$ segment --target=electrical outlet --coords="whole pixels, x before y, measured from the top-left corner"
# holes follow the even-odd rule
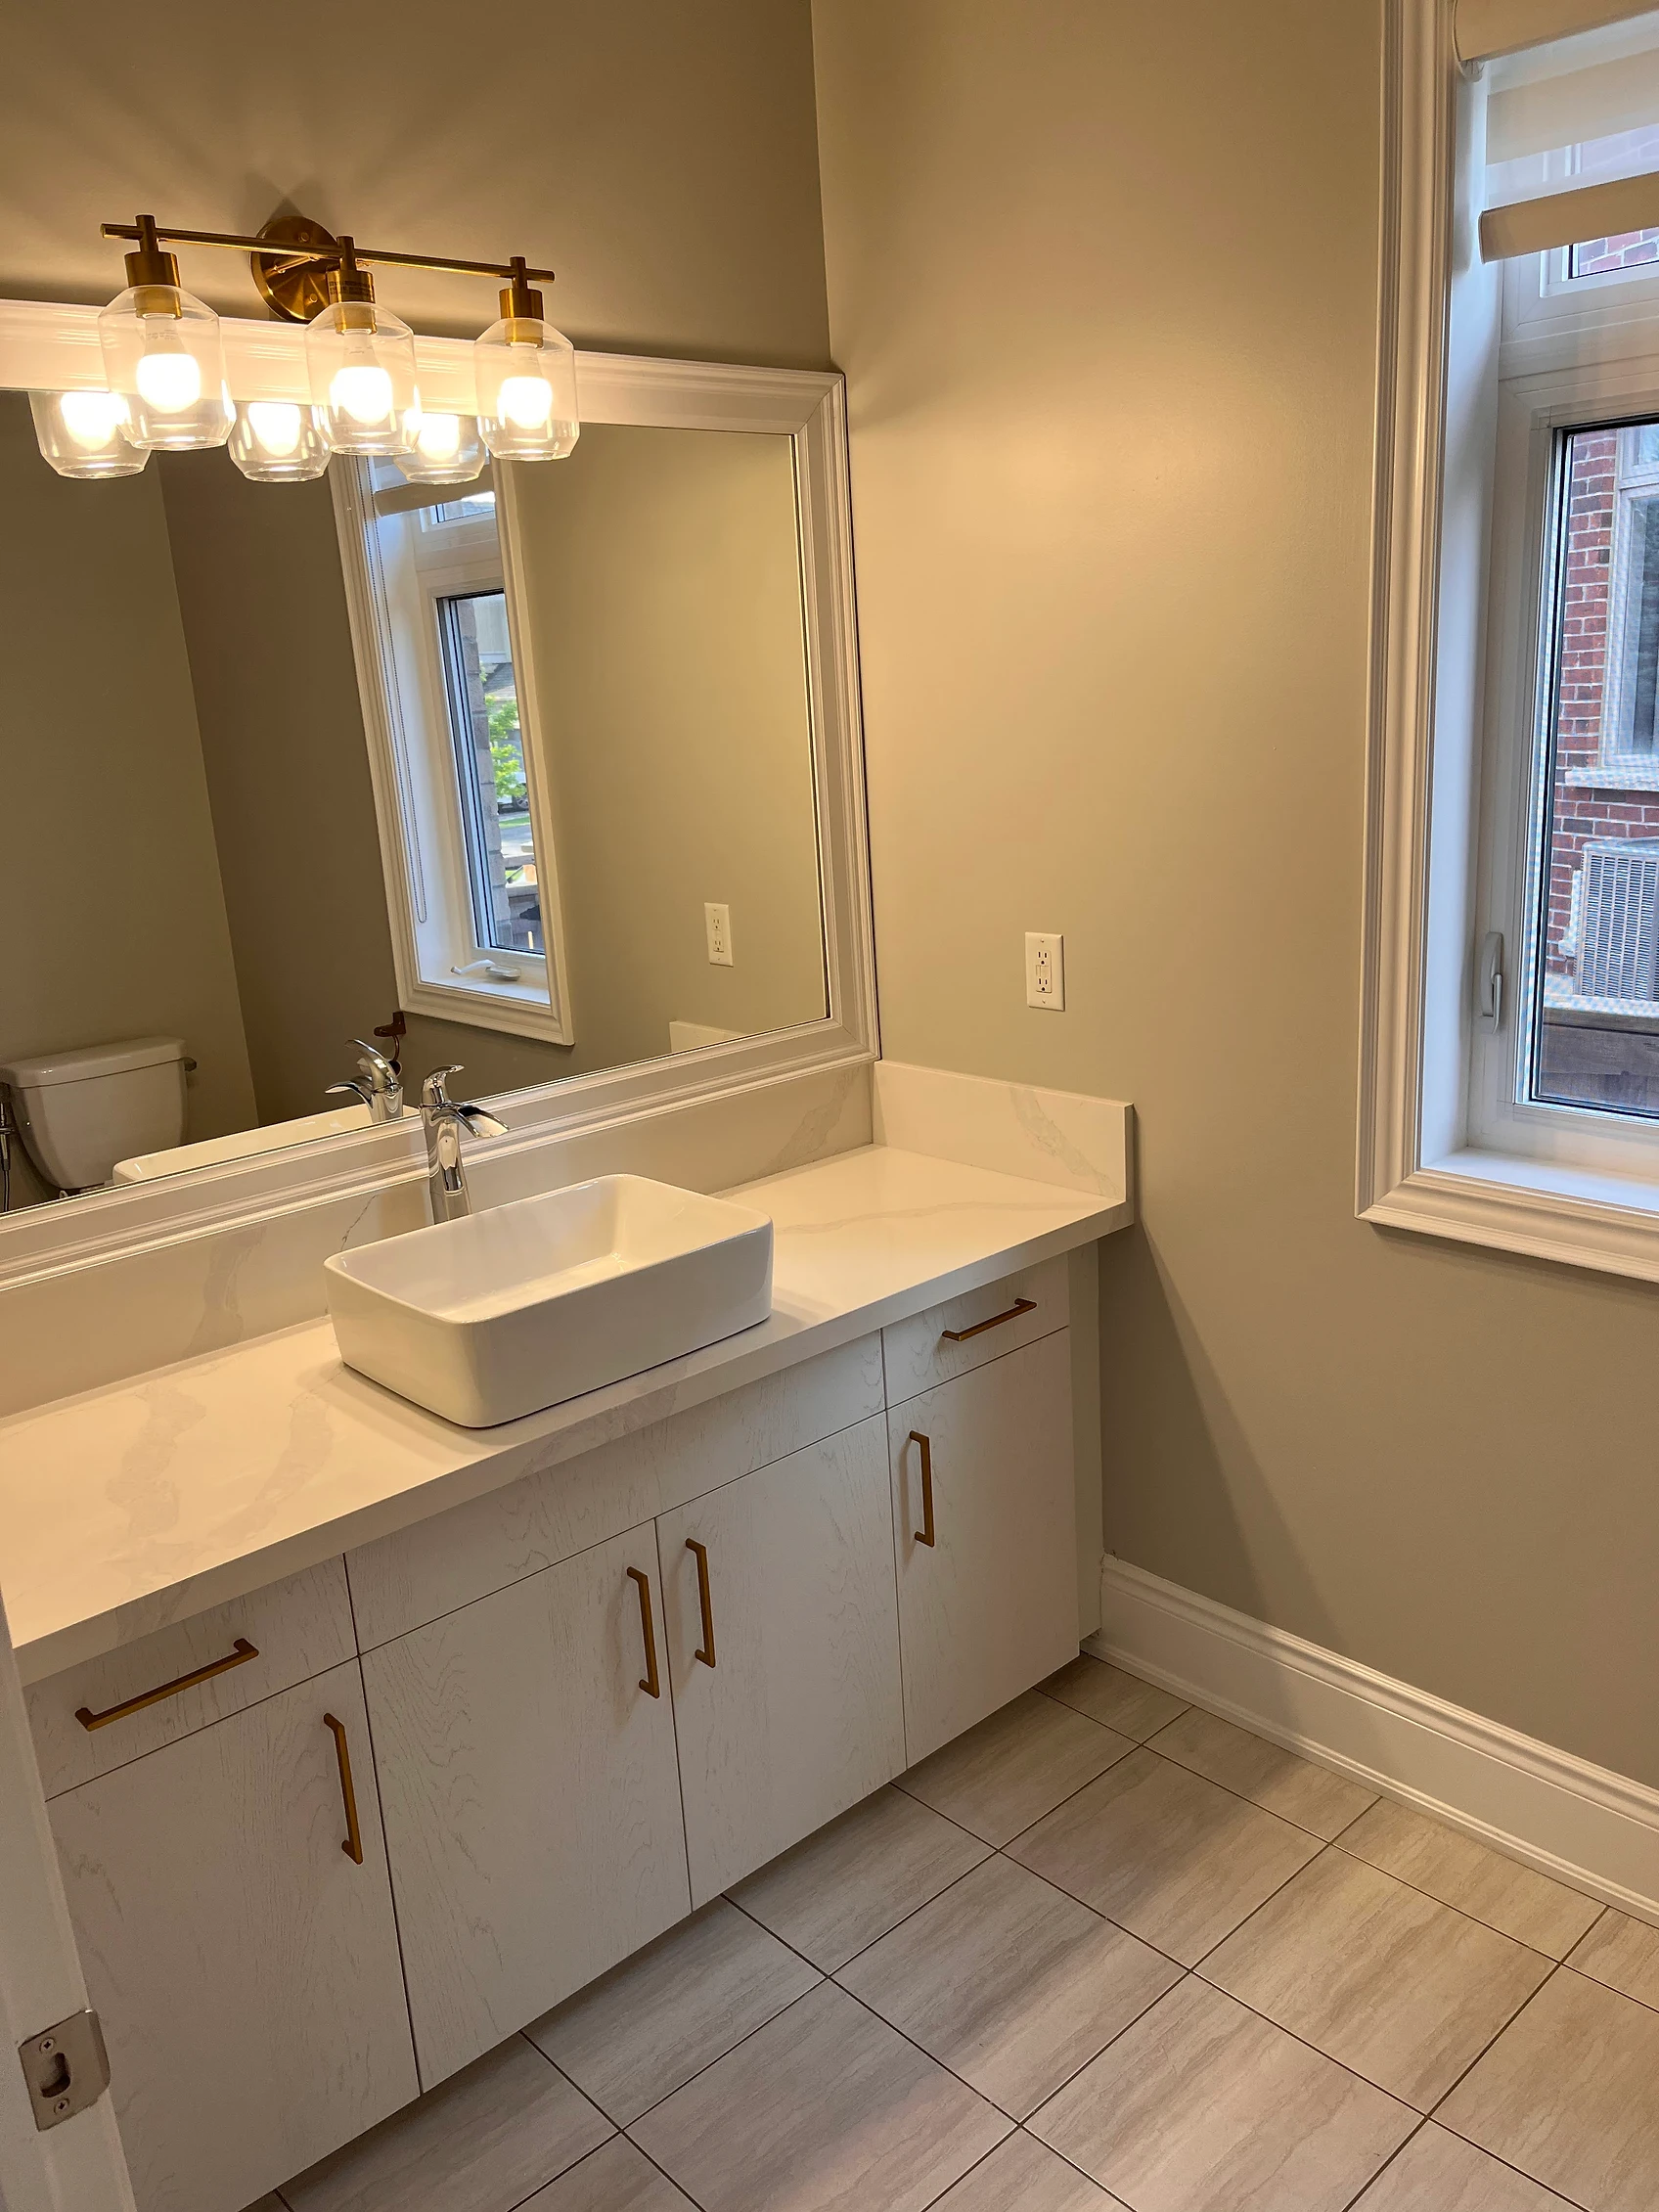
[[[704,907],[708,964],[729,967],[734,966],[730,913],[729,905],[725,903],[705,902]]]
[[[1026,932],[1025,943],[1026,1001],[1029,1007],[1054,1011],[1064,1011],[1063,936],[1058,933]]]

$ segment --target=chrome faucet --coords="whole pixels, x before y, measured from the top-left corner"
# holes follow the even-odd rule
[[[467,1217],[471,1211],[460,1142],[463,1130],[474,1135],[505,1135],[507,1126],[476,1105],[452,1101],[444,1090],[447,1078],[463,1070],[457,1064],[429,1072],[423,1082],[421,1111],[426,1141],[432,1222],[441,1223]]]
[[[354,1095],[368,1107],[371,1124],[393,1122],[401,1117],[404,1105],[403,1087],[399,1065],[365,1040],[354,1039],[363,1056],[357,1063],[362,1080],[352,1079],[330,1086],[325,1095]]]

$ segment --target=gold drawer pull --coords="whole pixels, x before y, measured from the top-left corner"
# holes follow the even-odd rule
[[[259,1650],[244,1638],[238,1637],[234,1642],[232,1653],[100,1712],[95,1712],[85,1706],[78,1708],[74,1716],[84,1729],[92,1731],[126,1717],[257,1657]]]
[[[638,1586],[647,1673],[639,1680],[639,1688],[653,1697],[660,1697],[660,1689],[650,1586],[647,1574],[631,1565],[626,1573]]]
[[[915,1542],[932,1548],[936,1542],[930,1438],[920,1432],[911,1430],[909,1440],[920,1446],[923,1525],[921,1530],[913,1532]]]
[[[712,1669],[716,1665],[715,1646],[707,1554],[704,1544],[695,1539],[687,1538],[685,1547],[695,1557],[703,1642],[701,1647],[694,1651],[693,1657]]]
[[[363,1863],[363,1851],[344,1723],[331,1713],[324,1713],[324,1722],[334,1735],[341,1795],[347,1833],[341,1844],[341,1850],[359,1866]]]
[[[1021,1296],[1009,1308],[964,1330],[946,1330],[941,1332],[941,1340],[956,1343],[964,1342],[980,1334],[1036,1309],[1037,1301]]]

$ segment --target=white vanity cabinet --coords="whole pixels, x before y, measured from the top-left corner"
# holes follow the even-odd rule
[[[118,2121],[140,2212],[234,2212],[406,2102],[418,2090],[358,1665],[355,1658],[55,1797],[48,1807],[90,1997],[104,2023]],[[352,1775],[361,1861],[341,1849],[351,1833],[336,1735],[325,1715],[340,1725]]]
[[[1077,1655],[1078,1632],[1069,1329],[1062,1329],[892,1406],[888,1415],[908,1758],[913,1764]]]
[[[661,1516],[657,1523],[693,1904],[698,1906],[893,1778],[905,1764],[899,1644],[884,1422],[877,1416]]]
[[[654,1529],[649,1521],[369,1652],[363,1660],[422,2085],[430,2088],[683,1917],[690,1908]]]

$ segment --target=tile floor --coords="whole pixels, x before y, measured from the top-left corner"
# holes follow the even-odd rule
[[[253,2212],[1604,2212],[1659,2207],[1659,1933],[1085,1655],[558,2009]]]

